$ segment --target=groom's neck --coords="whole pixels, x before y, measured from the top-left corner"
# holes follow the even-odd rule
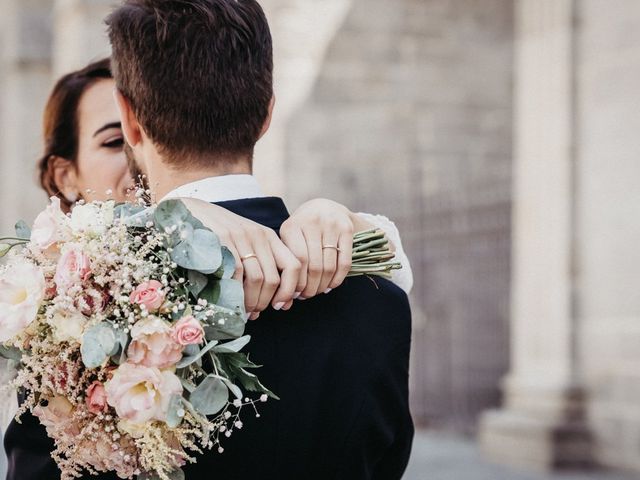
[[[227,175],[240,174],[252,174],[252,167],[250,159],[239,159],[234,161],[227,160],[218,162],[214,161],[208,162],[199,162],[196,164],[189,164],[182,168],[176,165],[168,165],[163,162],[159,162],[150,169],[148,177],[149,183],[152,193],[152,199],[158,201],[175,189],[186,184],[207,178]]]

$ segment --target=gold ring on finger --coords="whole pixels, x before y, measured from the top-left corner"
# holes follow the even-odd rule
[[[341,251],[339,247],[335,245],[325,245],[321,248],[326,249],[333,249],[339,252]]]
[[[240,259],[244,262],[244,261],[252,258],[256,258],[257,260],[257,255],[255,253],[251,253],[241,257]]]

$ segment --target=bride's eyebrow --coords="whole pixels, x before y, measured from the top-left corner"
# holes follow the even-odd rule
[[[95,137],[102,132],[106,130],[114,128],[121,129],[121,122],[111,122],[113,123],[106,124],[97,130],[93,135],[93,137]]]

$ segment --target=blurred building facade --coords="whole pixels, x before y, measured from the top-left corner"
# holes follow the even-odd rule
[[[256,172],[271,194],[283,195],[292,206],[315,196],[335,198],[353,209],[386,214],[398,223],[417,278],[412,297],[415,339],[412,372],[413,413],[419,425],[471,432],[478,430],[483,450],[496,461],[539,466],[597,463],[640,471],[640,390],[637,386],[640,357],[640,301],[633,281],[640,277],[639,229],[635,181],[639,178],[640,82],[640,3],[630,0],[263,0],[275,38],[277,109],[270,133],[256,151]],[[109,0],[0,0],[0,200],[0,226],[6,232],[17,217],[31,219],[46,201],[34,182],[34,163],[41,150],[40,117],[46,97],[56,76],[109,53],[101,20],[114,2]]]

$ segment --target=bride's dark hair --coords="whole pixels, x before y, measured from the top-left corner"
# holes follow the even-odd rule
[[[82,96],[87,89],[99,80],[112,78],[110,63],[110,59],[106,58],[92,63],[80,70],[69,73],[60,78],[55,85],[49,97],[45,108],[43,122],[44,152],[38,163],[40,184],[49,195],[59,197],[64,211],[70,210],[71,203],[60,191],[54,180],[53,169],[53,157],[61,157],[75,164],[77,160],[79,134],[78,117],[78,109]]]

